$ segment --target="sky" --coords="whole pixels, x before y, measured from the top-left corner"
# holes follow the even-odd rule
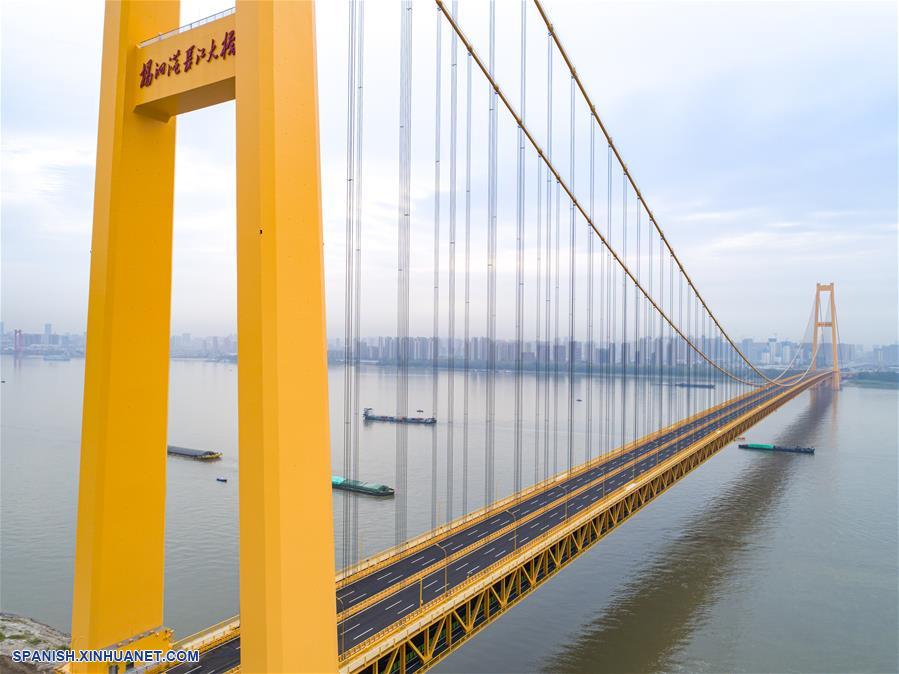
[[[734,337],[800,339],[818,282],[835,282],[842,341],[872,345],[897,341],[897,11],[895,3],[837,2],[600,3],[546,0],[546,8],[599,112],[656,217],[710,307]],[[85,330],[103,14],[102,2],[11,0],[0,6],[0,303],[5,328],[38,331],[49,321],[59,333]],[[222,336],[236,331],[234,102],[178,117],[171,332]],[[362,335],[392,334],[396,328],[397,129],[399,8],[396,2],[366,1],[362,167],[363,259]],[[442,22],[440,188],[434,186],[437,14],[433,2],[414,2],[412,231],[413,334],[430,335],[433,303],[434,194],[440,195],[440,330],[446,335],[448,301],[450,32]],[[329,336],[342,334],[346,165],[347,3],[319,2],[317,20],[326,278]],[[487,87],[476,74],[472,93],[472,334],[483,334],[485,260]],[[509,116],[499,112],[499,337],[510,337],[514,330],[507,288],[514,288],[516,129]],[[546,146],[546,33],[528,4],[524,121]],[[497,2],[497,80],[520,109],[520,3]],[[569,176],[569,82],[557,58],[553,66],[553,161]],[[589,204],[589,131],[587,109],[575,101],[575,193]],[[487,3],[461,1],[460,23],[480,53],[487,55]],[[460,52],[457,236],[463,228],[465,60]],[[596,137],[595,220],[604,222],[607,188],[605,143]],[[226,8],[229,1],[182,1],[182,24]],[[536,210],[536,158],[528,147],[525,174],[527,213]],[[578,227],[578,278],[586,269],[586,227]],[[527,261],[537,257],[533,216],[524,242]],[[457,244],[457,306],[461,312],[462,248]],[[568,205],[563,203],[562,234],[568,237]],[[526,293],[536,286],[532,272],[525,277]],[[621,188],[613,171],[615,210]]]

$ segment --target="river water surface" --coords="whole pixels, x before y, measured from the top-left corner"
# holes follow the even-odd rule
[[[759,453],[728,447],[438,666],[442,672],[611,672],[654,671],[897,672],[897,391],[846,386],[839,393],[821,389],[804,393],[748,432],[751,440],[816,446],[815,456]],[[0,566],[0,607],[69,630],[84,361],[52,362],[3,356]],[[222,462],[207,464],[171,457],[168,462],[165,622],[183,636],[238,612],[236,365],[218,363],[172,361],[169,443],[224,452]],[[440,450],[438,518],[445,518],[445,412],[436,428],[409,428],[409,535],[431,526],[431,432],[438,433]],[[364,480],[394,484],[395,427],[372,423],[361,428],[360,474]],[[394,500],[359,499],[360,554],[371,554],[394,543]],[[497,494],[510,490],[512,377],[497,377]],[[392,372],[371,365],[360,376],[362,402],[390,413],[395,395]],[[469,510],[483,500],[483,422],[471,415]],[[342,463],[342,367],[331,367],[334,472]],[[430,379],[425,371],[411,375],[411,398],[430,414]],[[339,564],[345,493],[333,494]],[[483,409],[483,381],[475,375],[471,383],[471,409]],[[456,412],[455,466],[461,466],[461,402]],[[616,394],[643,396],[647,383],[636,383]],[[578,461],[583,459],[584,436],[579,429],[573,440]],[[525,479],[533,478],[533,452],[524,451]],[[686,392],[662,390],[664,409]],[[454,485],[453,515],[461,514],[461,484]],[[558,448],[559,469],[565,463],[565,441]]]

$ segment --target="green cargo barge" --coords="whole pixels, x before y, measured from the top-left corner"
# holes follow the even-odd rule
[[[785,447],[771,444],[761,443],[747,443],[738,445],[739,448],[744,449],[767,451],[775,451],[795,453],[815,454],[815,448],[811,447]]]
[[[348,479],[338,476],[332,476],[332,488],[355,492],[375,496],[384,497],[393,496],[395,492],[393,488],[385,485]]]

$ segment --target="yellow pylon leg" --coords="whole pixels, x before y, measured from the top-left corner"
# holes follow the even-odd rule
[[[236,63],[238,322],[239,345],[240,557],[241,671],[246,672],[336,672],[337,653],[324,298],[314,16],[313,3],[238,0],[236,15],[239,56]]]
[[[179,2],[107,2],[105,18],[88,317],[82,437],[72,619],[73,648],[106,648],[122,643],[131,648],[158,648],[167,641],[167,634],[162,632],[167,398],[169,347],[175,121],[161,122],[133,113],[132,88],[126,84],[135,66],[131,61],[136,43],[178,24]],[[92,665],[90,670],[106,672],[109,665]]]

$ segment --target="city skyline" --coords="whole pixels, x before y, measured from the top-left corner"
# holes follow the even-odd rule
[[[87,333],[55,333],[52,323],[45,323],[40,332],[27,332],[19,328],[6,331],[5,322],[0,321],[0,337],[3,353],[21,353],[39,355],[46,352],[64,351],[72,355],[83,356]],[[237,354],[237,334],[203,335],[184,332],[170,335],[170,357],[209,357],[235,359]],[[796,354],[793,349],[808,350],[809,340],[778,339],[776,335],[766,338],[744,337],[735,341],[752,364],[763,366],[786,365]],[[840,341],[838,345],[843,364],[865,364],[889,368],[899,365],[899,343],[865,345]],[[396,363],[396,335],[368,335],[360,337],[360,361],[388,364]],[[538,350],[543,363],[547,362],[547,353],[559,353],[558,362],[567,362],[569,339],[563,335],[556,340],[539,340],[540,349],[534,339],[522,339],[523,364],[529,368],[536,363]],[[433,363],[431,351],[434,336],[410,335],[410,362],[420,364]],[[644,336],[637,340],[612,340],[612,345],[619,349],[621,344],[636,345],[637,354],[647,344],[649,353],[655,353],[655,344],[682,344],[681,339],[667,335],[660,338]],[[515,339],[497,338],[497,360],[505,364],[514,363],[517,343]],[[470,335],[469,356],[473,362],[485,362],[488,338],[482,335]],[[345,350],[343,337],[328,337],[328,362],[342,362]],[[696,335],[699,346],[709,354],[723,353],[724,339]],[[608,362],[605,352],[609,343],[598,335],[593,341],[595,345],[594,363]],[[587,339],[574,339],[576,362],[586,364],[588,358]],[[462,366],[465,350],[465,338],[455,337],[453,355],[457,366]],[[449,356],[449,337],[439,337],[439,360],[444,367]],[[829,363],[830,353],[826,350],[819,355],[819,362]],[[799,353],[796,363],[808,363],[807,354]],[[21,332],[21,340],[17,345],[15,332]],[[633,354],[627,362],[634,363]],[[620,362],[620,351],[615,362]]]

